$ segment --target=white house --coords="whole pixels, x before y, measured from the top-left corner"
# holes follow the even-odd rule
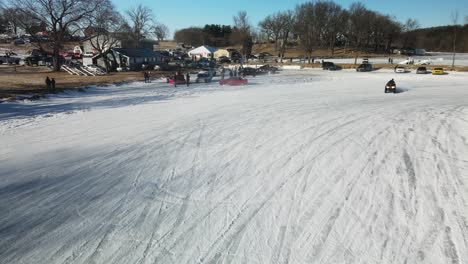
[[[196,48],[189,51],[188,54],[190,57],[194,57],[198,59],[203,58],[212,58],[214,53],[216,50],[216,48],[205,45]]]

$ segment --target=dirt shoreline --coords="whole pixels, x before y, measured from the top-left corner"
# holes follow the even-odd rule
[[[128,72],[112,73],[102,76],[77,76],[62,72],[41,71],[35,72],[29,72],[17,70],[16,72],[10,72],[0,71],[0,99],[4,100],[13,100],[16,98],[29,98],[27,97],[39,98],[43,96],[46,92],[45,78],[47,77],[56,79],[56,87],[58,91],[67,90],[77,90],[92,86],[102,86],[125,83],[144,80],[143,72]],[[169,72],[152,72],[152,78],[160,78],[172,74]]]

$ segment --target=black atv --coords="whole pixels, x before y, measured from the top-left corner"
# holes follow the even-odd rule
[[[385,86],[385,93],[391,92],[396,93],[396,84],[394,80],[393,79],[389,81],[388,81],[386,85]]]

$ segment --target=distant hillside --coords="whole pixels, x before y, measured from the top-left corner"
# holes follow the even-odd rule
[[[438,27],[426,28],[415,30],[402,35],[402,41],[407,42],[402,44],[402,45],[406,44],[407,47],[419,48],[423,48],[429,51],[451,52],[453,49],[453,33],[455,28],[457,33],[456,42],[456,52],[468,52],[468,25],[463,26],[442,26]]]

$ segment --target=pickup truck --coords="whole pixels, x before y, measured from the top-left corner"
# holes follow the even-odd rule
[[[7,64],[19,64],[20,62],[20,58],[16,57],[6,56],[0,56],[0,64],[6,63]]]

